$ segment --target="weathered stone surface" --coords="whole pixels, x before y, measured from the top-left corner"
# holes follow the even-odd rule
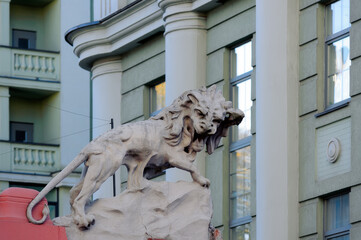
[[[241,110],[232,108],[232,102],[225,100],[221,92],[216,90],[216,85],[212,87],[186,91],[169,106],[165,108],[157,115],[145,121],[122,125],[103,134],[92,141],[77,155],[73,161],[51,180],[29,205],[27,209],[27,216],[30,222],[37,224],[41,224],[43,220],[35,220],[32,215],[32,208],[52,189],[81,164],[84,163],[83,175],[80,181],[70,192],[70,202],[72,209],[72,220],[81,231],[90,228],[96,219],[94,215],[85,213],[84,207],[90,198],[108,178],[114,174],[121,165],[125,165],[128,170],[128,178],[127,185],[128,191],[137,191],[146,187],[146,178],[171,167],[175,167],[189,172],[193,180],[203,187],[209,187],[210,181],[202,176],[194,163],[197,154],[205,147],[208,154],[212,154],[219,144],[222,137],[227,137],[228,128],[241,122],[245,115]]]
[[[179,182],[175,183],[165,182],[154,182],[148,181],[146,185],[143,189],[135,190],[130,191],[126,190],[116,197],[104,199],[99,199],[86,207],[86,213],[94,216],[96,223],[86,230],[80,230],[72,221],[70,216],[54,219],[54,223],[65,226],[67,234],[69,240],[97,240],[101,239],[112,240],[142,240],[150,238],[167,239],[171,240],[186,239],[191,239],[204,240],[209,239],[208,230],[212,214],[212,206],[209,188],[201,187],[197,182]]]

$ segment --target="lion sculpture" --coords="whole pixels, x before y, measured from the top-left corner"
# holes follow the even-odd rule
[[[44,207],[42,220],[35,220],[32,215],[32,209],[45,195],[74,170],[84,162],[85,165],[81,180],[70,192],[70,202],[72,209],[73,222],[81,229],[87,228],[94,223],[94,217],[85,213],[85,205],[95,191],[123,164],[128,168],[128,190],[140,189],[144,186],[148,173],[155,172],[174,167],[188,171],[196,182],[205,187],[209,187],[210,181],[202,176],[193,163],[197,154],[206,146],[208,155],[212,153],[219,143],[221,138],[226,136],[230,126],[237,125],[243,120],[244,113],[240,110],[232,108],[232,103],[225,100],[220,91],[216,91],[215,85],[207,89],[203,89],[186,91],[169,106],[165,108],[157,115],[145,121],[122,125],[103,134],[92,141],[76,156],[74,160],[50,181],[47,185],[32,201],[28,206],[27,211],[28,220],[35,224],[42,224],[49,213],[48,206]]]

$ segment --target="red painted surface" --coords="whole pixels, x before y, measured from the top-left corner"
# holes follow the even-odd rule
[[[49,217],[46,220],[43,225],[36,225],[28,222],[26,215],[26,209],[31,200],[38,194],[38,191],[30,189],[18,188],[9,188],[0,193],[0,240],[67,240],[66,235],[65,228],[57,226],[54,226]],[[33,210],[33,215],[35,219],[40,219],[42,216],[42,211],[45,204],[47,204],[47,200],[44,198]]]

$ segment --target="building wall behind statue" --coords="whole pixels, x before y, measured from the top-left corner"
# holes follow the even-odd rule
[[[88,72],[78,67],[78,59],[74,54],[71,46],[62,38],[61,45],[61,62],[62,70],[61,74],[62,78],[61,93],[61,108],[68,110],[62,112],[61,119],[61,160],[62,166],[66,166],[90,140],[90,129],[96,126],[90,126],[91,122],[90,117],[90,76]],[[64,36],[66,31],[75,25],[90,21],[90,1],[78,1],[74,2],[69,0],[63,0],[61,3],[61,9],[60,9],[62,16],[60,23],[61,28],[60,35]],[[82,12],[78,10],[82,8]]]
[[[209,11],[205,12],[206,17],[207,39],[204,43],[207,47],[206,87],[216,84],[218,89],[222,90],[226,99],[230,99],[230,93],[231,89],[230,80],[230,53],[233,48],[249,41],[255,46],[255,0],[247,0],[245,1],[228,1]],[[122,93],[121,110],[122,124],[147,119],[151,113],[149,109],[149,91],[151,86],[165,79],[165,54],[166,48],[163,34],[160,32],[147,39],[142,41],[139,46],[121,55],[123,71],[121,89]],[[229,183],[229,143],[226,139],[212,155],[206,157],[206,177],[211,180],[211,188],[214,210],[212,224],[216,227],[223,230],[224,237],[228,240],[229,234]],[[249,223],[251,224],[251,238],[255,240],[255,160],[255,123],[256,119],[252,117],[252,158],[251,177],[252,184],[251,211]],[[252,81],[252,94],[253,106],[255,106],[255,47],[253,47],[252,64],[253,68]],[[122,168],[121,180],[123,189],[125,188],[126,180],[126,169]],[[164,175],[155,179],[157,180],[164,179]]]
[[[343,46],[336,55],[342,53],[343,62],[349,61],[351,65],[349,70],[349,97],[342,101],[332,104],[327,103],[327,85],[326,80],[329,75],[328,70],[332,64],[331,54],[332,36],[327,36],[327,7],[331,2],[314,1],[310,2],[300,1],[300,68],[299,76],[300,86],[299,90],[300,148],[300,181],[299,185],[300,217],[300,239],[328,237],[328,231],[324,227],[329,219],[327,215],[330,199],[334,199],[341,195],[349,197],[348,206],[350,227],[345,229],[345,234],[350,234],[350,239],[358,239],[360,226],[357,222],[361,220],[359,215],[353,214],[360,211],[360,205],[355,203],[359,200],[359,192],[361,181],[360,173],[361,167],[359,142],[361,138],[359,123],[361,115],[360,108],[361,101],[359,88],[361,80],[358,76],[360,58],[361,54],[359,41],[356,40],[360,32],[361,15],[360,11],[361,5],[359,1],[349,0],[349,8],[345,11],[348,15],[350,26],[345,29],[345,33],[342,37],[347,38],[349,35],[349,44]],[[337,158],[333,163],[331,158],[337,144],[339,153]],[[332,11],[337,12],[336,7]]]

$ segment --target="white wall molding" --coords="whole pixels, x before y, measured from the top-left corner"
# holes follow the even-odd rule
[[[143,1],[135,5],[131,8],[123,12],[121,12],[107,19],[102,20],[97,23],[80,26],[68,32],[66,37],[69,42],[73,44],[74,52],[79,58],[79,63],[81,67],[87,70],[90,70],[93,62],[99,59],[119,54],[139,45],[139,41],[140,41],[156,32],[162,31],[163,27],[162,12],[157,5],[156,0],[150,1]]]
[[[168,32],[180,29],[205,29],[205,19],[200,12],[209,10],[219,5],[216,0],[188,0],[184,1],[176,0],[151,0],[149,1],[142,1],[120,12],[111,15],[99,21],[83,24],[69,30],[66,34],[66,40],[73,45],[75,55],[79,57],[79,65],[83,68],[90,71],[94,61],[102,58],[121,54],[139,45],[141,41],[158,32],[164,31],[164,19],[168,24]],[[183,22],[178,26],[179,20]]]

